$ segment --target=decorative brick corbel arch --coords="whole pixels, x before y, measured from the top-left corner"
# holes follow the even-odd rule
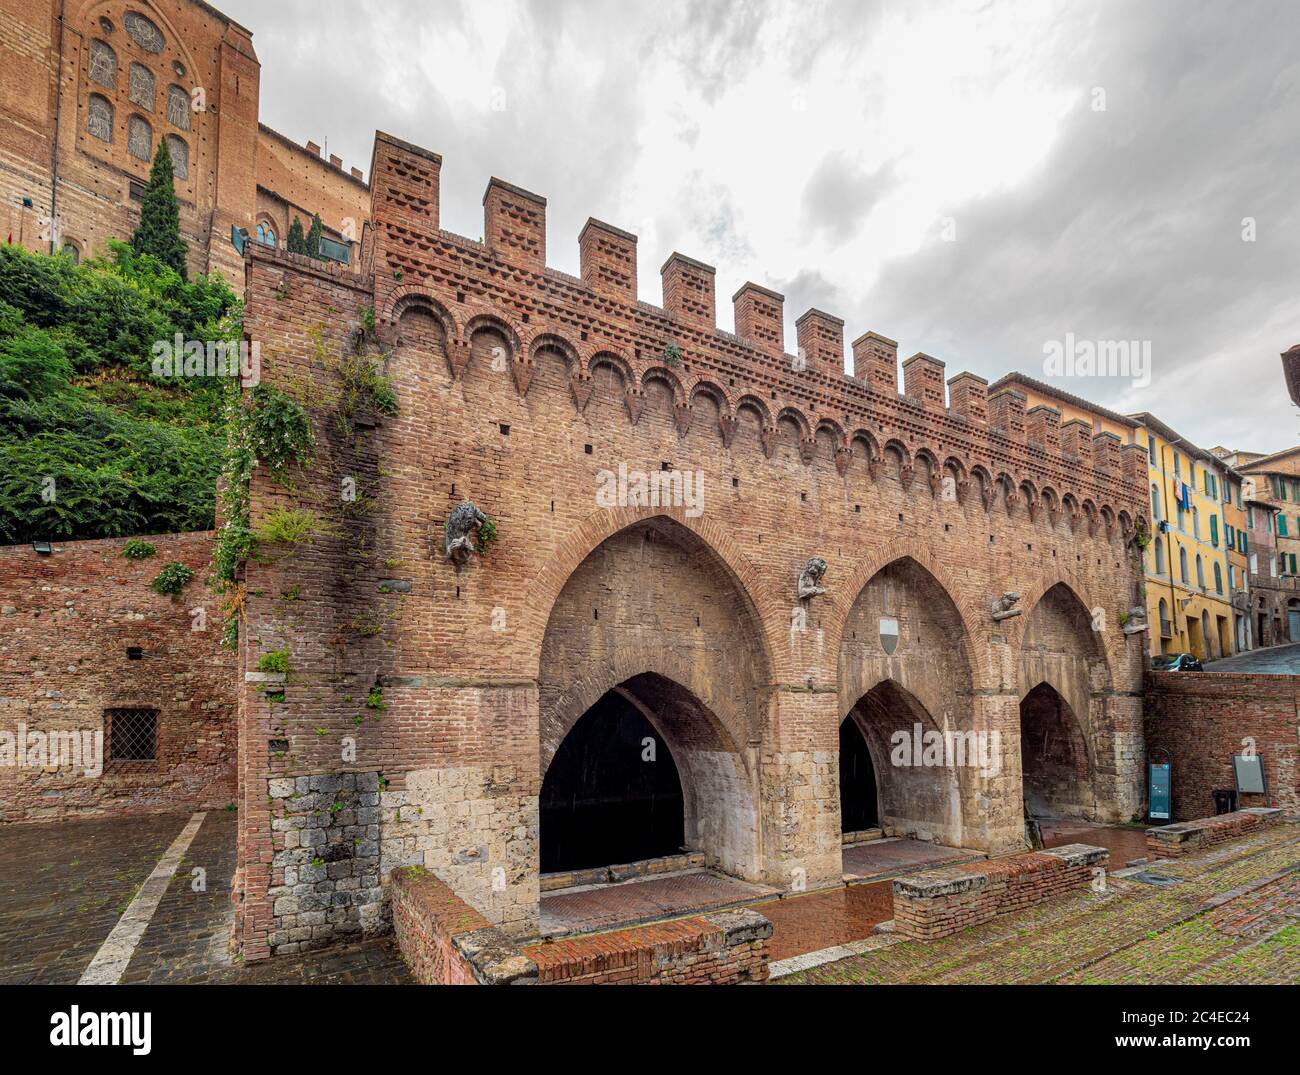
[[[415,284],[403,284],[391,292],[382,310],[377,311],[377,323],[395,335],[402,314],[409,308],[423,308],[442,325],[448,346],[461,338],[460,328],[452,311],[430,292]]]
[[[774,682],[788,682],[793,673],[784,639],[789,627],[789,601],[781,599],[744,554],[724,526],[703,518],[687,518],[684,508],[650,508],[624,507],[596,510],[551,552],[545,567],[526,583],[522,630],[532,655],[524,674],[539,679],[542,643],[552,610],[570,576],[603,542],[634,525],[658,518],[668,519],[693,533],[728,572],[730,580],[749,607],[759,631],[763,660]]]

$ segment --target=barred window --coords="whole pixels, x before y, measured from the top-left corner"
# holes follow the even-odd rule
[[[163,50],[165,43],[164,37],[155,24],[143,15],[137,12],[128,12],[124,19],[124,27],[129,37],[141,48],[147,52],[155,54],[159,53]]]
[[[167,118],[172,125],[182,130],[189,131],[191,126],[191,99],[188,93],[180,86],[174,84],[168,87],[167,104]]]
[[[129,120],[128,129],[128,149],[131,155],[143,161],[149,161],[152,155],[152,128],[148,121],[139,115],[132,115]]]
[[[154,110],[156,98],[155,85],[155,76],[148,68],[133,62],[129,69],[129,90],[128,94],[130,101],[151,112]]]
[[[113,139],[114,110],[112,104],[105,98],[97,94],[92,94],[89,99],[87,114],[87,131],[93,136],[106,142],[112,143]]]
[[[108,761],[117,762],[136,762],[157,760],[157,711],[152,709],[111,709],[105,711],[106,735],[109,744]]]
[[[168,134],[165,139],[172,159],[174,176],[183,180],[188,179],[189,173],[189,151],[187,143],[177,136]]]
[[[116,85],[117,58],[113,49],[106,42],[96,39],[91,41],[89,52],[89,76],[91,80],[102,86],[113,89]]]

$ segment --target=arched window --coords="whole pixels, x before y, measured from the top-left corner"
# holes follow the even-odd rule
[[[1166,601],[1162,598],[1159,602],[1159,609],[1160,629],[1163,636],[1171,633],[1168,615],[1168,606]]]
[[[157,54],[161,52],[165,45],[165,40],[161,32],[156,25],[143,15],[137,12],[128,12],[123,21],[126,32],[135,44],[148,53]]]
[[[1151,497],[1153,516],[1154,521],[1158,523],[1162,520],[1160,490],[1154,483],[1151,487]]]
[[[187,131],[191,130],[191,99],[189,95],[181,86],[173,84],[168,87],[167,96],[167,118],[169,123],[182,130]]]
[[[128,118],[128,150],[132,156],[144,161],[149,161],[153,153],[152,138],[152,127],[143,116],[133,115]]]
[[[257,226],[256,233],[258,242],[263,245],[273,248],[277,246],[277,237],[273,226],[264,222],[260,222]]]
[[[79,263],[81,254],[78,245],[73,240],[65,240],[62,247],[62,252],[65,256],[69,257],[74,265]]]
[[[1180,546],[1179,551],[1180,577],[1181,581],[1185,584],[1189,583],[1188,564],[1188,559],[1186,549]]]
[[[112,105],[104,96],[93,94],[89,97],[87,113],[87,131],[92,136],[109,143],[113,141],[114,110]]]
[[[116,85],[117,59],[115,51],[107,44],[99,39],[91,40],[89,52],[89,76],[92,81],[107,88],[114,89]]]
[[[1206,584],[1202,557],[1198,554],[1196,558],[1196,565],[1197,585],[1203,590]]]
[[[1223,584],[1223,579],[1221,566],[1217,561],[1214,565],[1214,575],[1216,592],[1221,595],[1224,593]]]
[[[189,178],[189,155],[188,144],[176,135],[168,134],[165,138],[173,164],[174,177],[184,180]]]
[[[138,63],[132,62],[129,69],[128,88],[128,97],[131,102],[150,112],[154,110],[156,101],[155,76],[149,69]]]
[[[1162,537],[1157,537],[1154,547],[1155,569],[1155,574],[1159,575],[1164,574],[1166,569],[1165,562],[1165,547]]]

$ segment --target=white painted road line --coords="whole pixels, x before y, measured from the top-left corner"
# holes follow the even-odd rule
[[[185,854],[207,814],[201,812],[194,814],[170,846],[141,887],[79,980],[81,985],[117,985],[124,974],[130,960]]]

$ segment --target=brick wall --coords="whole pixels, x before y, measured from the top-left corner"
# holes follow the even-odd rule
[[[1106,850],[1078,844],[978,863],[969,863],[920,873],[893,881],[895,931],[904,937],[925,941],[943,938],[1001,915],[1019,911],[1068,892],[1088,887],[1098,870],[1104,870],[1110,856]]]
[[[1278,823],[1283,817],[1280,809],[1249,808],[1231,813],[1147,830],[1146,845],[1150,856],[1162,858],[1176,857],[1210,847],[1228,840],[1248,835],[1264,827]]]
[[[394,870],[390,886],[394,928],[399,947],[417,983],[428,985],[485,985],[534,984],[538,977],[537,967],[484,918],[456,896],[449,887],[421,867]]]
[[[687,302],[678,291],[712,295],[712,277],[692,259],[674,259],[663,310],[438,228],[440,157],[381,134],[372,175],[374,229],[362,256],[374,277],[357,277],[254,247],[246,257],[246,332],[262,346],[263,378],[307,404],[317,429],[318,459],[288,490],[254,477],[253,523],[274,508],[301,504],[328,521],[331,530],[274,562],[249,564],[244,671],[269,649],[291,650],[285,701],[271,714],[257,685],[244,683],[241,824],[246,958],[262,958],[279,935],[266,865],[280,849],[265,806],[269,779],[380,772],[380,875],[410,864],[433,869],[463,899],[511,936],[535,936],[538,918],[538,792],[563,732],[608,690],[626,691],[665,737],[682,775],[689,848],[727,872],[789,888],[838,883],[842,873],[837,754],[839,724],[882,679],[899,688],[878,711],[877,749],[915,722],[999,733],[1002,753],[989,773],[966,768],[932,787],[886,800],[895,829],[998,852],[1023,848],[1019,699],[1042,679],[1070,703],[1089,764],[1078,801],[1105,818],[1129,818],[1140,806],[1140,642],[1092,627],[1095,609],[1113,624],[1137,581],[1123,525],[1145,507],[1145,492],[1106,456],[1090,467],[1026,444],[1022,429],[990,427],[968,397],[960,414],[848,376],[828,358],[812,366],[722,332],[708,319],[711,302]],[[394,384],[401,412],[392,417],[343,413],[342,367],[356,324],[373,303],[379,339],[368,351]],[[458,571],[442,553],[443,525],[466,499],[494,517],[500,539]],[[601,499],[619,469],[669,480],[703,476],[703,502]],[[799,602],[796,580],[812,556],[827,560],[826,595]],[[486,199],[485,236],[521,226],[501,197]],[[1005,591],[1021,592],[1023,617],[994,622],[990,602]],[[881,648],[880,619],[899,621],[897,652]],[[881,779],[910,780],[884,754],[875,760]],[[384,711],[366,711],[366,692],[379,687]],[[542,251],[541,201],[528,220]],[[341,502],[346,478],[359,490],[356,502]],[[1048,493],[1071,512],[1040,508]]]
[[[1291,813],[1300,812],[1300,677],[1231,673],[1146,673],[1145,714],[1146,736],[1149,756],[1163,762],[1167,753],[1172,765],[1173,816],[1177,821],[1206,817],[1214,811],[1213,790],[1235,788],[1231,757],[1245,753],[1250,745],[1262,756],[1272,803],[1257,795],[1242,796],[1240,807],[1277,806]]]
[[[196,533],[147,538],[157,549],[156,556],[138,563],[123,557],[124,539],[55,544],[51,556],[38,556],[29,545],[0,548],[0,757],[6,733],[15,737],[22,726],[28,732],[28,752],[52,733],[103,734],[103,750],[110,753],[112,710],[145,709],[157,711],[157,760],[107,764],[100,777],[85,776],[86,767],[36,768],[15,764],[0,764],[0,820],[52,820],[71,816],[224,807],[235,801],[236,705],[236,657],[220,647],[219,630],[203,582],[210,561],[212,534]],[[159,595],[149,585],[166,563],[185,563],[196,575],[178,599]]]
[[[741,909],[530,946],[523,952],[538,965],[540,985],[635,985],[642,984],[710,985],[759,983],[767,980],[772,923],[756,912]]]

